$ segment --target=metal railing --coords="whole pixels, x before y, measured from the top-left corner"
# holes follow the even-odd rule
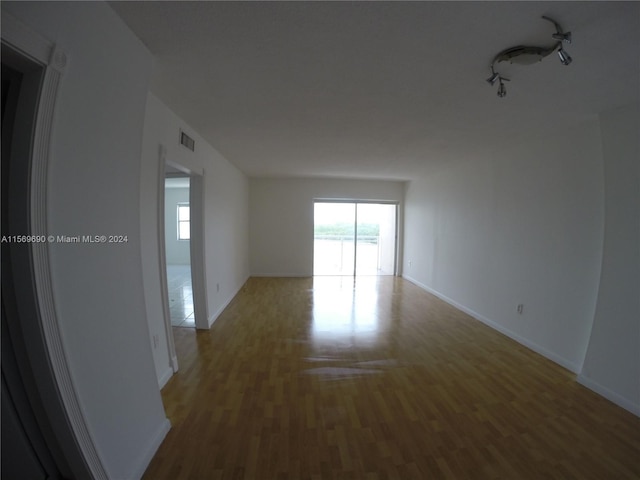
[[[322,275],[350,275],[354,273],[356,254],[358,259],[358,265],[369,265],[367,274],[377,274],[379,267],[380,245],[379,236],[365,235],[358,235],[356,243],[353,235],[341,235],[319,234],[314,236],[314,273]]]
[[[314,240],[320,240],[339,241],[343,242],[345,241],[354,242],[354,235],[342,235],[320,234],[314,235]],[[365,235],[357,235],[357,242],[361,243],[378,244],[379,242],[379,236]]]

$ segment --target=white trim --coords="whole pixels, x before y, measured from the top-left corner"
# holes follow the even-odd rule
[[[402,275],[403,278],[471,316],[476,319],[525,346],[549,359],[572,372],[577,374],[580,369],[578,365],[565,359],[550,351],[528,340],[466,307],[422,283],[407,275]],[[577,382],[605,398],[635,415],[640,417],[640,405],[622,396],[593,380],[581,374],[576,377]]]
[[[61,75],[63,75],[65,71],[67,66],[68,60],[66,53],[61,50],[54,44],[51,49],[50,54],[48,61],[48,66],[57,71]]]
[[[156,433],[152,438],[150,444],[145,453],[141,458],[137,468],[134,468],[132,478],[137,480],[142,478],[147,468],[163,441],[167,434],[171,428],[170,420],[167,419],[161,424]]]
[[[44,66],[44,76],[35,123],[31,164],[30,197],[30,219],[31,235],[48,235],[47,204],[48,166],[51,153],[51,149],[55,107],[62,76],[68,62],[67,55],[53,44],[30,29],[5,12],[2,12],[2,41]],[[94,479],[108,479],[107,473],[92,436],[77,393],[66,356],[53,295],[48,243],[32,243],[31,247],[36,293],[40,315],[40,319],[48,357],[54,377],[67,418],[90,473]]]
[[[204,168],[191,169],[167,159],[165,147],[161,146],[161,160],[160,170],[162,174],[162,198],[159,198],[159,204],[158,208],[159,216],[158,224],[163,226],[158,232],[159,241],[162,245],[162,251],[160,260],[161,268],[160,274],[164,277],[162,288],[164,292],[168,292],[166,274],[164,204],[164,188],[165,165],[169,165],[186,174],[190,177],[189,186],[190,223],[191,230],[190,247],[190,260],[195,322],[198,329],[209,329],[208,303],[206,281],[205,242],[205,195],[204,178],[205,172]],[[174,338],[171,328],[170,315],[167,326],[167,337]],[[174,346],[171,353],[172,358],[176,358]],[[168,298],[165,303],[168,313]],[[175,365],[177,371],[177,363],[172,360]]]
[[[270,278],[268,277],[277,278],[310,278],[314,276],[310,273],[306,274],[281,273],[280,273],[251,273],[249,277],[253,277]],[[352,278],[352,275],[344,275]],[[319,275],[322,276],[324,275]],[[326,275],[329,276],[331,275]]]
[[[577,378],[578,383],[595,392],[610,401],[637,416],[640,417],[640,405],[620,395],[589,378],[581,374]]]
[[[173,373],[176,373],[178,370],[178,359],[176,354],[172,354],[170,358],[171,358],[171,365],[173,369]],[[172,344],[173,342],[173,334],[172,336]]]
[[[157,214],[158,236],[158,256],[161,288],[161,292],[163,319],[168,354],[170,361],[170,366],[174,373],[178,371],[179,366],[175,348],[175,343],[172,329],[169,305],[166,257],[165,232],[165,181],[166,173],[165,171],[167,150],[165,146],[159,144],[158,151]],[[159,385],[162,389],[161,379],[159,379]]]
[[[190,250],[190,259],[194,308],[195,325],[197,329],[207,329],[210,327],[208,311],[207,283],[206,274],[205,233],[205,172],[203,168],[202,174],[191,174],[190,179],[190,189],[189,193],[191,229]]]
[[[14,17],[3,10],[2,13],[2,40],[15,47],[22,53],[29,58],[43,65],[49,65],[53,52],[58,51],[52,42],[42,37],[27,26],[20,22]]]
[[[250,277],[248,275],[245,279],[236,290],[222,306],[208,319],[209,326],[210,328],[217,319],[223,312],[240,291],[246,283]]]
[[[578,374],[580,366],[560,356],[506,328],[498,323],[483,316],[424,284],[407,275],[402,275],[403,278],[432,294],[451,305],[490,327],[532,350],[572,372]]]
[[[172,366],[167,366],[167,367],[164,372],[160,376],[158,380],[159,388],[161,389],[165,386],[172,376],[173,376],[174,372],[173,368],[170,367]]]

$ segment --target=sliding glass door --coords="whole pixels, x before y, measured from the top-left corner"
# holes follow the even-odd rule
[[[356,205],[352,203],[334,203],[316,202],[314,206],[314,275],[353,275],[355,256],[355,223]]]
[[[337,202],[317,201],[314,205],[314,275],[393,275],[395,271],[396,245],[396,218],[397,204],[362,202]]]

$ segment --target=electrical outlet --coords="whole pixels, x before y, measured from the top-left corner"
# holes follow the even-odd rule
[[[155,335],[153,335],[153,340],[154,348],[157,348],[159,344],[159,338],[157,334]]]
[[[219,292],[220,288],[220,286],[218,282],[216,285],[216,291]]]
[[[524,306],[523,304],[518,304],[517,307],[517,313],[521,315],[523,314]]]

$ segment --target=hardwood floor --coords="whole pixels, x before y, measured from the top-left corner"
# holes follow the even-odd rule
[[[408,282],[394,277],[369,277],[351,278],[251,278],[209,331],[174,328],[180,368],[162,391],[165,407],[173,426],[148,468],[144,479],[442,479],[640,479],[640,419],[578,384],[573,374],[464,314]]]

